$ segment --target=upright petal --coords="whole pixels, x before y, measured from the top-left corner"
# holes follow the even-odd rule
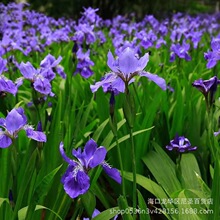
[[[116,73],[117,71],[118,73],[118,67],[117,63],[112,54],[111,51],[109,51],[107,57],[108,57],[107,64],[112,71]]]
[[[98,146],[96,142],[92,139],[90,139],[86,144],[84,149],[84,153],[86,157],[86,159],[87,159],[89,160],[94,154],[97,149],[97,145]]]
[[[37,71],[36,70],[30,62],[24,63],[25,62],[21,62],[21,63],[18,67],[21,73],[26,79],[33,80],[34,76],[35,75]]]
[[[150,80],[157,84],[161,89],[166,90],[167,88],[167,87],[166,83],[164,79],[154,74],[152,74],[148,72],[143,71],[140,75],[140,76],[144,76],[148,78]]]
[[[7,116],[5,120],[6,128],[11,134],[15,132],[20,130],[26,123],[26,120],[24,120],[23,115],[19,114],[19,112],[15,109],[14,109],[10,111]]]
[[[149,55],[147,52],[145,55],[138,60],[138,67],[137,71],[142,71],[146,66],[149,60]]]
[[[128,47],[120,54],[119,59],[119,68],[120,72],[122,72],[125,76],[129,76],[129,74],[136,72],[138,69],[138,61],[137,56],[136,58],[134,51],[130,48]]]
[[[107,153],[107,150],[103,147],[99,147],[95,152],[92,158],[89,160],[88,167],[93,168],[102,163],[104,160]]]

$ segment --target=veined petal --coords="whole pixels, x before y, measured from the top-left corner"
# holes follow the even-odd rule
[[[36,70],[30,62],[28,61],[27,63],[21,62],[21,63],[18,67],[21,73],[26,79],[33,80],[34,76],[35,75],[37,71]]]
[[[113,81],[112,82],[112,89],[114,89],[122,93],[126,92],[125,91],[125,85],[124,81],[120,78],[119,77],[117,78]],[[131,81],[130,79],[129,83],[129,85]]]
[[[50,95],[51,89],[51,85],[48,79],[41,77],[39,77],[39,79],[38,77],[34,83],[34,86],[35,90],[42,94],[48,95],[49,93]]]
[[[89,160],[88,167],[93,168],[102,163],[104,160],[107,153],[107,150],[105,148],[101,146],[101,147],[98,148],[95,152],[92,158]]]
[[[20,113],[16,110],[18,109],[12,109],[8,114],[5,120],[6,128],[10,133],[14,133],[14,132],[19,130],[20,129],[26,124],[26,120],[23,120],[27,118],[25,117],[24,119],[24,115],[18,114]]]
[[[86,144],[84,149],[84,153],[85,155],[83,156],[87,157],[85,158],[89,160],[94,154],[97,149],[97,145],[98,146],[96,142],[92,139],[90,139]]]
[[[102,166],[107,175],[113,179],[118,183],[121,184],[122,179],[121,178],[119,171],[115,168],[110,167],[105,161],[104,163],[103,161]]]
[[[157,84],[161,89],[166,90],[167,88],[167,86],[165,80],[157,75],[153,74],[152,74],[148,72],[143,71],[140,75],[140,76],[144,76],[148,78],[150,80]]]
[[[97,91],[100,87],[103,87],[103,91],[104,90],[112,85],[110,84],[115,81],[117,77],[117,75],[115,73],[111,72],[112,73],[108,73],[101,81],[95,83],[95,85],[90,85],[90,88],[93,93]]]
[[[88,175],[84,172],[80,170],[75,174],[77,175],[72,175],[72,172],[68,174],[66,174],[66,178],[64,180],[64,189],[67,194],[72,198],[75,198],[82,194],[86,193],[88,190],[90,186],[90,179]]]
[[[37,131],[35,131],[31,128],[27,128],[29,129],[24,129],[26,130],[26,134],[28,138],[30,138],[39,142],[46,142],[46,136],[43,132]]]
[[[11,138],[10,138],[2,132],[0,130],[0,148],[5,148],[9,147],[12,143],[12,142]]]
[[[136,57],[134,52],[131,48],[127,47],[124,51],[123,50],[119,57],[119,68],[120,72],[127,76],[132,73],[136,72],[138,69],[138,61],[137,57]]]

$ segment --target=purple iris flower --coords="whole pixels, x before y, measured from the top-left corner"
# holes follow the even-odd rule
[[[32,126],[28,125],[27,124],[27,119],[24,113],[24,109],[20,107],[18,108],[12,109],[8,114],[4,120],[4,118],[0,118],[0,126],[4,128],[4,132],[0,127],[0,148],[5,148],[9,147],[12,143],[13,139],[17,138],[18,134],[20,130],[25,130],[26,132],[27,137],[37,141],[40,142],[46,142],[46,136],[43,132],[37,131],[34,130]]]
[[[208,98],[209,98],[209,100],[210,106],[214,101],[214,95],[217,89],[218,84],[220,84],[220,80],[216,77],[218,76],[215,76],[209,79],[210,80],[205,80],[199,79],[193,82],[192,85],[198,89],[198,90],[202,92],[208,102]],[[208,97],[208,93],[209,95],[210,93],[210,97]]]
[[[0,94],[4,93],[7,92],[5,93],[10,93],[14,95],[15,96],[17,92],[17,86],[10,80],[4,76],[0,74]]]
[[[78,62],[77,65],[76,70],[74,74],[80,73],[84,78],[89,78],[92,74],[93,76],[93,72],[90,67],[94,65],[94,63],[90,58],[90,50],[89,50],[84,53],[82,50],[82,48],[79,48],[76,54]]]
[[[177,55],[178,57],[187,60],[185,61],[190,61],[191,59],[191,58],[188,52],[190,48],[190,44],[188,44],[184,42],[182,45],[178,44],[172,44],[170,49],[171,51],[170,58],[170,62],[173,62],[175,59]]]
[[[198,148],[196,147],[192,147],[190,141],[186,138],[184,136],[180,136],[176,135],[174,139],[170,141],[170,144],[165,147],[170,151],[175,150],[179,152],[180,153],[188,152],[190,151],[194,151]]]
[[[91,85],[90,87],[93,93],[97,91],[100,87],[102,87],[104,92],[115,90],[123,93],[126,91],[127,87],[130,83],[134,82],[134,77],[138,75],[142,77],[142,76],[147,77],[147,78],[155,83],[164,90],[168,89],[167,88],[166,83],[164,79],[154,74],[144,71],[144,69],[146,66],[149,60],[149,54],[147,53],[142,57],[139,59],[134,51],[134,50],[129,47],[126,47],[122,52],[117,59],[115,59],[110,51],[108,53],[108,59],[107,63],[111,70],[111,72],[105,75],[101,81],[100,82],[96,82],[95,85]]]
[[[206,66],[208,68],[212,68],[216,65],[218,60],[220,60],[220,40],[218,37],[217,39],[213,39],[211,42],[211,47],[212,51],[208,51],[207,53],[204,53],[204,56],[205,58],[208,62]]]
[[[41,69],[40,68],[40,73],[46,78],[50,81],[55,78],[55,76],[54,69],[62,78],[66,78],[66,74],[63,72],[63,68],[62,67],[58,65],[62,59],[62,57],[60,56],[56,59],[55,57],[50,54],[49,54],[41,61],[40,65]]]
[[[54,95],[51,90],[51,86],[50,81],[41,74],[40,75],[39,70],[35,69],[31,63],[29,62],[25,63],[21,62],[21,63],[18,67],[20,71],[24,78],[29,80],[33,83],[34,89],[38,92],[42,94],[47,95],[53,96]]]
[[[121,177],[118,170],[109,166],[104,160],[106,156],[107,151],[103,146],[97,147],[97,143],[92,139],[91,139],[86,143],[83,153],[79,147],[77,150],[73,149],[72,155],[77,159],[73,160],[67,157],[64,151],[63,144],[61,141],[60,146],[60,152],[65,161],[69,164],[67,169],[65,173],[62,177],[61,181],[64,186],[64,189],[71,198],[75,198],[82,194],[86,193],[90,186],[90,178],[88,174],[89,170],[99,165],[101,165],[106,173],[117,182],[121,184]]]

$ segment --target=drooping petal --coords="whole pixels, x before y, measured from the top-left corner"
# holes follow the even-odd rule
[[[64,184],[64,189],[67,194],[72,198],[74,199],[75,198],[82,194],[86,193],[88,190],[90,186],[90,179],[88,175],[84,172],[80,170],[75,174],[77,175],[73,175],[73,173],[71,172],[68,174],[66,174],[66,178],[63,180]]]
[[[26,129],[25,129],[27,137],[37,141],[40,142],[46,142],[47,138],[46,140],[46,135],[42,132],[38,131],[34,131],[33,128],[28,128]]]
[[[107,150],[105,148],[101,146],[101,147],[98,148],[95,152],[92,158],[89,160],[88,167],[93,168],[102,163],[104,160],[107,153]]]
[[[59,150],[60,150],[61,155],[65,161],[74,167],[78,165],[78,163],[74,161],[67,157],[66,152],[65,154],[63,142],[60,142]]]
[[[129,76],[129,74],[136,72],[138,69],[138,61],[137,56],[136,58],[134,51],[130,48],[128,47],[120,54],[119,59],[119,68],[120,72],[124,74],[125,76]]]
[[[148,78],[150,80],[157,84],[161,89],[166,90],[167,88],[166,81],[162,78],[157,75],[153,74],[152,74],[148,72],[143,71],[140,75],[140,76],[144,76]]]
[[[126,92],[125,91],[125,85],[124,81],[120,78],[119,77],[117,78],[113,81],[112,80],[112,84],[111,85],[113,90],[116,90],[122,93]],[[130,79],[129,84],[131,81]]]
[[[17,110],[18,109],[12,109],[8,114],[5,120],[6,128],[11,134],[20,129],[26,124],[26,119],[25,121],[26,117],[25,116],[20,114]]]
[[[113,179],[118,183],[121,184],[122,179],[121,178],[119,171],[115,168],[110,167],[105,161],[104,163],[103,161],[102,166],[107,175]]]
[[[217,60],[213,59],[209,59],[207,64],[206,67],[210,69],[211,68],[212,68],[217,64]]]
[[[51,89],[51,85],[48,79],[42,77],[38,77],[40,78],[37,78],[33,85],[34,85],[35,90],[42,94],[48,95],[49,93],[50,95]]]
[[[95,92],[101,87],[103,88],[103,90],[107,92],[108,88],[110,88],[113,81],[114,82],[116,80],[117,76],[115,73],[111,72],[112,73],[109,73],[106,75],[104,77],[101,81],[95,83],[95,85],[90,85],[90,88],[93,94]]]
[[[5,148],[9,147],[12,143],[12,142],[11,138],[10,138],[2,132],[0,130],[0,148]]]
[[[12,81],[1,75],[0,76],[0,92],[7,92],[13,94],[15,96],[17,92],[17,88],[16,86]]]

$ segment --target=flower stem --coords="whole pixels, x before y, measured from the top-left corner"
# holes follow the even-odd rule
[[[126,197],[125,183],[124,179],[125,181],[124,175],[124,171],[123,166],[121,153],[119,145],[118,138],[116,135],[115,137],[117,148],[118,157],[120,166],[121,173],[122,179],[122,192],[124,197]]]
[[[137,206],[136,190],[136,160],[135,149],[134,145],[133,130],[132,128],[129,129],[130,133],[131,146],[132,162],[133,178],[133,204],[134,214],[135,212],[135,210]],[[133,217],[135,220],[135,213],[134,215],[133,213]]]

